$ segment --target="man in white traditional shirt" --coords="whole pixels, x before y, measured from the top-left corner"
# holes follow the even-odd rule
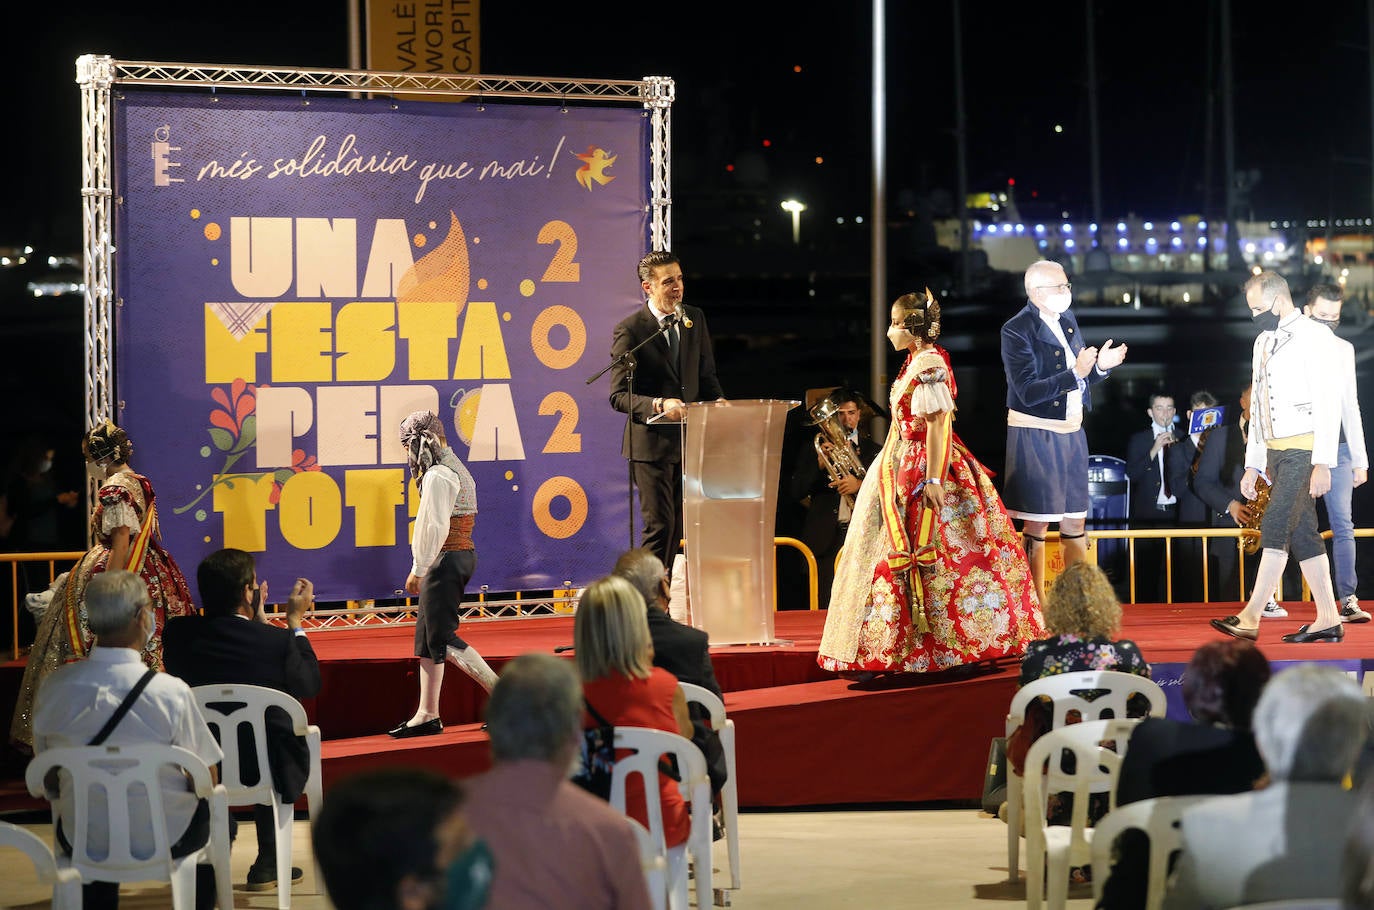
[[[490,693],[497,677],[478,652],[457,635],[460,606],[466,585],[475,571],[476,556],[472,533],[477,512],[476,488],[470,473],[447,444],[442,422],[432,411],[416,411],[401,422],[400,437],[407,454],[409,469],[420,495],[411,542],[413,564],[404,586],[406,593],[419,596],[419,610],[415,630],[415,653],[419,660],[420,701],[413,718],[387,732],[397,738],[437,734],[444,728],[438,712],[445,662],[452,662]]]
[[[1287,643],[1336,642],[1343,640],[1343,627],[1334,596],[1326,551],[1317,530],[1315,499],[1326,494],[1331,488],[1331,469],[1336,465],[1340,417],[1340,393],[1328,330],[1302,315],[1295,307],[1285,278],[1267,270],[1252,277],[1244,286],[1247,304],[1258,332],[1252,357],[1252,409],[1241,490],[1252,501],[1256,495],[1256,479],[1263,470],[1273,486],[1261,526],[1262,555],[1250,599],[1240,614],[1210,620],[1216,630],[1247,640],[1257,640],[1261,613],[1292,552],[1314,597],[1317,619],[1282,637]]]
[[[1357,595],[1356,549],[1352,513],[1352,491],[1366,482],[1368,475],[1368,460],[1356,387],[1354,346],[1334,333],[1341,320],[1343,289],[1333,284],[1317,284],[1309,290],[1304,311],[1309,318],[1331,330],[1332,355],[1338,371],[1341,431],[1337,451],[1337,463],[1331,472],[1331,491],[1323,498],[1332,534],[1332,557],[1336,595],[1342,621],[1348,623],[1367,623],[1371,614],[1360,607]]]

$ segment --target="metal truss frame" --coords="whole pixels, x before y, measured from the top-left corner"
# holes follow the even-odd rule
[[[120,97],[114,87],[301,94],[346,93],[353,97],[451,96],[484,101],[555,103],[562,105],[623,103],[641,105],[650,119],[650,248],[671,250],[671,109],[676,90],[671,77],[647,76],[638,81],[410,73],[135,61],[120,61],[104,55],[83,55],[75,62],[81,95],[84,282],[85,421],[88,429],[116,416],[113,350],[113,308],[123,304],[117,296],[113,207],[122,203],[113,182],[113,109]],[[516,600],[465,602],[460,610],[466,618],[506,618],[567,613],[566,599]],[[325,628],[414,622],[414,608],[377,608],[366,610],[331,611]]]

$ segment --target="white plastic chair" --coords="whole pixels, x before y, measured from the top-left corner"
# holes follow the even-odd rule
[[[232,909],[227,792],[224,786],[213,784],[209,769],[199,757],[185,748],[158,744],[118,746],[83,746],[52,749],[41,752],[27,765],[26,782],[31,795],[47,798],[53,805],[54,828],[58,820],[58,791],[46,789],[45,778],[50,770],[61,769],[70,774],[73,815],[68,833],[73,855],[56,854],[57,867],[75,869],[84,881],[128,882],[170,880],[174,910],[194,910],[197,863],[211,863],[214,868],[218,906]],[[181,834],[167,832],[160,769],[169,766],[188,775],[195,795],[210,802],[210,833],[206,846],[184,857],[171,857],[170,849]],[[148,807],[153,847],[148,856],[134,855],[131,844],[131,794]],[[105,856],[91,856],[87,846],[95,792],[104,792],[109,845]]]
[[[639,850],[641,868],[645,876],[652,904],[653,910],[666,910],[667,898],[667,884],[666,879],[667,861],[666,852],[661,839],[657,843],[646,827],[633,818],[626,816],[626,820],[635,835]]]
[[[1147,910],[1160,910],[1167,889],[1170,859],[1182,846],[1180,822],[1184,809],[1210,797],[1195,795],[1146,799],[1115,808],[1096,824],[1091,846],[1094,905],[1101,900],[1105,883],[1112,869],[1112,851],[1114,843],[1124,830],[1135,829],[1142,831],[1149,840],[1149,874],[1145,905]]]
[[[1116,779],[1130,735],[1138,719],[1084,721],[1050,730],[1029,747],[1025,768],[1023,815],[1026,819],[1026,894],[1028,910],[1039,910],[1047,881],[1046,902],[1052,910],[1062,910],[1066,905],[1070,865],[1089,865],[1095,830],[1088,825],[1089,798],[1093,794],[1107,792],[1110,806],[1114,808]],[[1049,793],[1071,792],[1073,799],[1071,825],[1050,825],[1045,818]],[[1065,752],[1073,756],[1074,771],[1063,770]],[[1105,741],[1115,744],[1115,751],[1100,744]]]
[[[722,811],[730,876],[729,890],[740,890],[740,871],[738,821],[738,791],[736,773],[735,724],[726,715],[723,701],[709,690],[694,684],[678,682],[688,702],[700,704],[709,711],[712,729],[718,734],[726,760],[728,777],[721,793]]]
[[[296,735],[307,739],[309,766],[305,791],[310,819],[317,818],[322,802],[321,737],[319,727],[309,724],[303,706],[292,696],[279,690],[260,686],[223,684],[197,686],[192,689],[207,725],[216,730],[224,756],[221,768],[220,782],[227,788],[230,805],[268,805],[272,807],[276,831],[276,861],[279,910],[290,910],[294,806],[283,804],[273,787],[268,761],[265,716],[268,707],[283,709],[290,718]],[[251,784],[243,780],[238,730],[244,724],[251,727],[259,778]],[[324,881],[316,869],[316,883]]]
[[[59,868],[52,851],[41,838],[24,828],[7,822],[0,821],[0,847],[13,847],[24,853],[33,865],[40,883],[52,886],[52,907],[56,910],[82,910],[82,881],[78,872],[71,867]]]
[[[709,780],[704,756],[691,741],[677,734],[655,729],[624,726],[615,726],[615,744],[618,755],[614,766],[610,803],[622,812],[626,811],[626,781],[631,775],[640,774],[644,784],[648,828],[655,844],[665,844],[661,801],[652,797],[659,793],[659,758],[665,755],[675,756],[681,779],[679,786],[684,798],[690,802],[691,828],[686,844],[667,848],[669,907],[673,910],[688,910],[690,900],[688,879],[689,855],[699,909],[712,906],[712,812]],[[634,752],[622,757],[619,752],[627,749]]]
[[[1005,735],[1009,738],[1024,721],[1027,706],[1041,695],[1050,698],[1053,705],[1052,728],[1064,727],[1068,713],[1076,710],[1084,721],[1100,719],[1109,712],[1115,718],[1125,718],[1127,702],[1131,694],[1141,694],[1150,702],[1149,716],[1164,717],[1167,707],[1166,698],[1162,689],[1150,679],[1136,674],[1107,670],[1074,672],[1045,677],[1033,681],[1020,688],[1013,698],[1006,718]],[[1022,826],[1022,779],[1008,763],[1007,778],[1008,833],[1008,881],[1015,882],[1019,879],[1018,856]],[[1104,694],[1090,701],[1074,694],[1092,690],[1107,690]]]

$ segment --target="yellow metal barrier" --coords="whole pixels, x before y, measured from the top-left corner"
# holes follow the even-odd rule
[[[84,551],[63,552],[43,552],[6,554],[0,553],[0,564],[8,563],[10,568],[13,611],[11,619],[11,659],[17,659],[19,655],[19,637],[18,630],[21,599],[19,577],[21,563],[47,562],[48,571],[48,585],[61,573],[57,569],[58,563],[63,565],[62,571],[67,571],[84,555]]]

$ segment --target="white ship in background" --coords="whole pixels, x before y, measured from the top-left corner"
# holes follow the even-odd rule
[[[1005,193],[981,193],[968,197],[970,250],[980,251],[991,269],[1018,274],[1037,259],[1050,258],[1063,263],[1075,285],[1076,296],[1105,304],[1184,306],[1202,300],[1205,287],[1243,281],[1246,273],[1269,268],[1290,276],[1301,276],[1301,286],[1323,281],[1345,285],[1347,296],[1368,303],[1374,296],[1374,223],[1370,220],[1238,221],[1240,263],[1229,263],[1226,224],[1187,214],[1163,222],[1130,215],[1099,224],[1074,219],[1034,220],[1020,218],[1014,200]],[[957,217],[934,222],[939,246],[957,253],[961,247],[961,223]]]

